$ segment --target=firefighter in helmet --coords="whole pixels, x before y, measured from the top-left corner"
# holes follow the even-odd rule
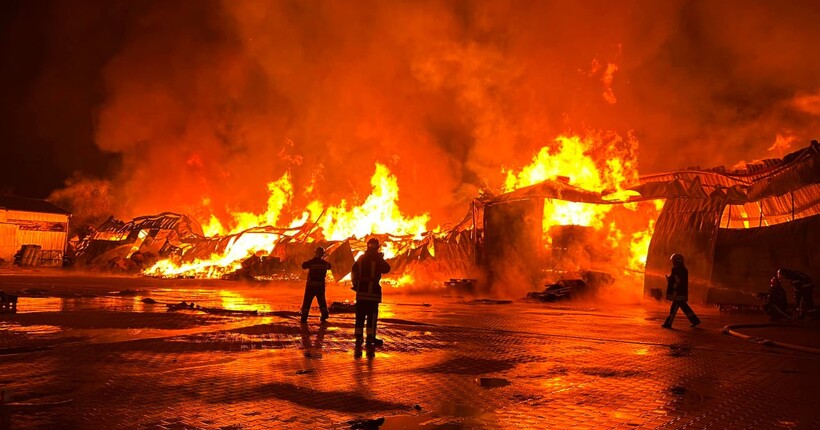
[[[766,302],[763,308],[772,320],[790,319],[787,309],[787,302],[786,293],[780,281],[776,275],[770,279],[770,287],[768,292],[765,296]]]
[[[390,272],[390,265],[385,261],[383,253],[379,251],[380,244],[377,238],[368,239],[366,252],[356,260],[351,269],[351,278],[356,295],[355,318],[355,348],[354,353],[357,357],[361,357],[361,348],[364,339],[365,321],[367,329],[366,346],[368,346],[368,356],[372,353],[374,347],[383,345],[381,339],[376,338],[376,330],[378,317],[379,305],[382,299],[382,289],[379,283],[382,275]]]
[[[680,254],[676,253],[671,255],[670,260],[672,265],[671,274],[666,276],[667,282],[667,288],[666,299],[672,301],[669,315],[662,325],[665,328],[671,328],[674,319],[678,309],[681,309],[689,320],[693,328],[702,323],[688,304],[688,271],[684,263],[684,257]]]
[[[315,297],[320,309],[322,323],[326,322],[329,316],[325,293],[326,289],[325,279],[327,274],[327,271],[331,269],[331,264],[323,259],[325,252],[324,247],[317,247],[313,258],[302,263],[302,268],[308,270],[308,276],[301,311],[301,323],[306,324],[312,302]]]
[[[777,277],[780,282],[790,282],[793,288],[796,311],[796,317],[800,319],[811,316],[813,317],[816,311],[813,301],[813,296],[814,282],[807,274],[798,271],[782,268],[777,271]]]

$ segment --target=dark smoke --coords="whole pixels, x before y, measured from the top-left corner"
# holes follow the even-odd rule
[[[590,128],[634,133],[640,143],[641,172],[647,173],[697,165],[706,167],[782,155],[768,151],[778,134],[795,137],[793,150],[817,136],[820,88],[820,65],[814,35],[820,12],[817,2],[722,1],[514,2],[450,1],[268,2],[232,1],[140,1],[138,6],[100,6],[78,24],[52,27],[44,45],[46,62],[67,55],[55,47],[79,27],[104,24],[113,36],[101,43],[99,31],[87,31],[88,47],[99,55],[85,54],[81,43],[76,48],[84,76],[99,77],[99,81],[78,80],[84,89],[97,89],[92,138],[102,153],[121,156],[121,169],[112,177],[115,211],[123,217],[173,210],[204,216],[212,210],[227,221],[226,210],[263,211],[266,200],[266,184],[290,170],[296,186],[295,208],[312,199],[302,191],[316,177],[315,193],[331,204],[345,197],[367,195],[374,162],[386,163],[399,178],[402,210],[411,215],[430,212],[434,224],[451,221],[463,213],[470,198],[484,185],[499,186],[502,167],[520,167],[559,133]],[[78,137],[89,129],[75,130],[58,117],[37,117],[43,131]],[[45,68],[34,93],[51,88]],[[609,92],[605,73],[608,63],[617,65]],[[72,161],[77,170],[93,170],[81,160]],[[51,106],[49,97],[37,101],[38,106]],[[56,3],[53,10],[67,10],[66,4]]]

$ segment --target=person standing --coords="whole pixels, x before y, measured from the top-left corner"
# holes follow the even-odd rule
[[[313,258],[302,263],[302,268],[308,270],[308,275],[301,311],[301,323],[306,324],[312,302],[315,297],[320,309],[322,323],[326,322],[329,316],[325,294],[326,286],[325,280],[327,273],[331,268],[331,264],[323,259],[325,251],[323,247],[317,247]]]
[[[380,244],[377,238],[371,238],[367,243],[367,248],[364,254],[357,259],[351,268],[351,278],[353,285],[353,290],[356,291],[355,326],[354,330],[356,346],[355,352],[356,356],[361,356],[361,347],[363,342],[365,322],[367,322],[367,332],[366,345],[370,347],[380,346],[384,343],[376,337],[376,331],[378,316],[379,304],[382,300],[382,290],[379,284],[382,275],[390,272],[390,265],[385,261],[383,253],[379,251]]]
[[[684,259],[683,255],[675,253],[670,258],[672,265],[671,274],[667,276],[667,299],[672,301],[669,315],[662,325],[663,328],[671,328],[678,309],[681,309],[690,321],[692,327],[698,326],[701,322],[694,312],[688,304],[688,271],[684,263]]]
[[[807,275],[799,271],[782,268],[777,271],[777,279],[782,282],[787,280],[791,283],[794,293],[796,312],[796,318],[802,319],[813,314],[815,311],[813,300],[814,281]]]

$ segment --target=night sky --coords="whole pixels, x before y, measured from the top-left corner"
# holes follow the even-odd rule
[[[5,193],[42,198],[61,186],[68,177],[78,171],[101,176],[110,174],[117,164],[117,155],[98,150],[94,142],[94,112],[104,98],[100,73],[102,66],[116,53],[122,38],[122,26],[128,13],[127,7],[110,7],[110,2],[100,1],[65,3],[46,1],[0,1],[0,54],[4,60],[0,72],[0,137],[4,153],[0,160],[0,185]]]

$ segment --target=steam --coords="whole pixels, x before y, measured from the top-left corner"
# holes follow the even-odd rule
[[[562,132],[592,128],[634,134],[639,142],[642,173],[694,166],[732,165],[739,160],[767,157],[779,134],[800,143],[815,138],[819,126],[820,62],[811,33],[820,15],[816,3],[648,1],[610,2],[471,2],[467,1],[393,2],[204,1],[200,2],[157,2],[132,11],[121,47],[102,69],[105,98],[98,110],[95,140],[100,149],[122,156],[122,169],[111,179],[111,211],[124,218],[163,211],[186,212],[205,222],[213,212],[223,223],[230,223],[229,211],[261,212],[267,203],[267,184],[288,172],[294,184],[293,212],[318,196],[328,204],[366,195],[375,162],[383,163],[398,177],[403,211],[412,216],[430,213],[432,225],[454,221],[481,187],[501,188],[503,167],[519,167]],[[61,197],[84,196],[82,191],[66,191]]]

